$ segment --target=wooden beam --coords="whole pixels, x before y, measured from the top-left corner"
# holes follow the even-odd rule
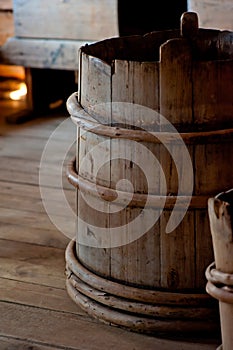
[[[28,1],[14,1],[15,30],[15,35],[19,37],[32,38],[68,39],[77,40],[101,40],[113,36],[118,36],[118,25],[117,4],[117,0],[103,0],[99,1],[75,0],[64,1],[58,0],[49,1],[45,0],[32,0]]]
[[[4,46],[0,47],[0,62],[4,64],[15,65],[34,68],[44,68],[68,70],[78,70],[78,50],[88,42],[80,40],[75,41],[69,40],[28,39],[25,39],[14,37],[8,39]]]

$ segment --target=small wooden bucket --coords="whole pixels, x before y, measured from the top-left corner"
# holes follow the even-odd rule
[[[134,36],[108,39],[82,48],[80,52],[79,83],[79,92],[71,95],[67,102],[68,110],[77,127],[77,148],[76,159],[68,168],[68,180],[77,187],[77,232],[76,241],[71,241],[66,250],[67,274],[67,290],[71,297],[92,315],[108,323],[147,333],[184,334],[195,332],[207,334],[219,329],[217,303],[205,291],[205,270],[207,265],[214,260],[207,211],[207,201],[211,194],[228,187],[232,180],[233,144],[232,111],[233,65],[232,32],[198,29],[196,13],[185,13],[182,17],[181,35],[177,30],[150,33],[144,36]]]
[[[222,345],[216,350],[231,350],[233,342],[233,224],[233,188],[228,191],[220,193],[215,197],[208,200],[208,211],[209,215],[211,232],[213,243],[215,261],[211,264],[210,264],[206,270],[206,275],[207,281],[206,290],[211,296],[219,301],[219,309],[221,325]]]

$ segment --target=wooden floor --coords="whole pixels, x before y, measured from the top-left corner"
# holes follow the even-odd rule
[[[123,329],[103,324],[91,318],[70,299],[66,292],[64,271],[65,267],[64,251],[70,239],[51,221],[46,212],[42,202],[39,185],[39,170],[44,166],[46,183],[42,181],[41,185],[48,195],[50,207],[54,209],[53,218],[62,225],[72,225],[69,215],[65,213],[59,200],[60,191],[54,178],[57,167],[65,158],[64,165],[74,154],[74,147],[71,147],[66,157],[67,139],[71,144],[75,139],[75,127],[70,120],[66,112],[51,116],[46,116],[18,125],[10,125],[5,122],[5,117],[13,112],[12,106],[6,101],[0,101],[0,243],[0,350],[50,350],[54,349],[81,350],[184,350],[206,350],[217,349],[218,341],[178,341],[157,338],[152,336],[134,333]],[[75,191],[67,182],[64,174],[63,183],[67,199],[75,211]],[[53,157],[40,164],[42,153],[49,138],[53,137],[53,143],[49,146],[53,153]],[[56,129],[64,121],[66,121],[62,130]]]

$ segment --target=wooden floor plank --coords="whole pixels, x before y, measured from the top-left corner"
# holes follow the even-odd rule
[[[8,194],[4,194],[0,193],[0,207],[7,209],[21,208],[19,210],[35,213],[45,213],[45,208],[42,200],[40,196],[34,197],[34,198],[26,196],[26,194],[17,195],[13,192],[11,196]],[[51,208],[53,214],[63,216],[65,215],[63,209],[64,207],[64,203],[60,201],[54,200],[53,194],[60,191],[58,188],[56,191],[51,191],[51,197],[48,193],[46,198],[47,198],[46,202]],[[66,198],[70,205],[71,209],[75,212],[75,193],[69,191],[65,191]],[[45,190],[47,194],[47,187]]]
[[[38,228],[46,230],[54,230],[54,226],[50,221],[46,213],[38,213],[38,215],[33,215],[29,212],[26,210],[15,209],[1,208],[0,215],[0,219],[1,223],[8,223],[19,224],[23,223],[29,227],[34,228]]]
[[[32,160],[28,160],[15,158],[1,157],[1,165],[0,180],[2,181],[27,184],[35,185],[39,186],[39,183],[47,187],[60,187],[60,183],[57,182],[58,176],[60,180],[61,168],[62,170],[62,184],[65,189],[71,189],[73,188],[69,183],[65,176],[66,168],[60,162],[52,164],[43,163],[43,173],[40,169],[40,165],[38,161]],[[43,176],[43,182],[39,180],[40,171]],[[24,165],[26,161],[26,166]]]
[[[38,143],[42,142],[46,142],[52,136],[54,140],[66,141],[69,140],[74,140],[74,136],[76,132],[76,127],[74,123],[68,118],[61,117],[53,118],[48,117],[46,120],[46,116],[43,118],[39,118],[33,121],[28,122],[22,125],[16,125],[10,126],[6,124],[1,125],[0,135],[4,136],[4,135],[8,137],[17,135],[17,137],[26,138],[32,142],[34,141]],[[67,120],[67,123],[63,123],[63,122]],[[38,144],[38,148],[40,147]]]
[[[33,215],[33,214],[25,210],[16,209],[0,208],[0,222],[5,224],[9,223],[16,224],[23,224],[29,226],[27,227],[35,228],[39,228],[42,230],[53,230],[56,228],[48,216],[47,213],[38,213]],[[54,215],[54,218],[57,218],[57,222],[59,222],[65,225],[70,233],[73,229],[74,223],[69,221],[69,217],[63,217]]]
[[[64,216],[64,204],[60,196],[64,195],[71,209],[76,214],[76,192],[75,188],[67,189],[56,188],[39,186],[35,186],[26,184],[22,184],[7,182],[0,181],[0,207],[5,208],[13,209],[18,208],[32,212],[40,213],[45,212],[45,205],[44,200],[46,199],[46,204],[50,205],[53,214]],[[43,190],[43,199],[42,198],[41,190]],[[44,199],[44,193],[47,195]]]
[[[30,283],[0,278],[0,300],[18,304],[26,305],[51,310],[63,312],[76,314],[86,318],[90,319],[86,312],[85,312],[75,303],[71,299],[68,295],[67,291],[63,289],[51,287]]]
[[[162,350],[214,350],[217,345],[193,344],[185,343],[181,341],[173,341],[165,340],[145,335],[133,333],[116,327],[105,325],[98,322],[92,322],[88,320],[81,319],[75,315],[30,307],[31,306],[15,305],[5,302],[0,304],[1,321],[1,327],[2,335],[10,337],[12,336],[21,339],[26,339],[32,342],[37,342],[53,346],[62,346],[66,348],[72,347],[78,350],[127,350],[131,349],[138,350],[153,350],[157,349]]]
[[[14,182],[0,181],[0,197],[1,199],[1,194],[6,194],[10,196],[14,195],[15,196],[23,196],[27,198],[37,198],[37,199],[41,197],[40,192],[40,190],[38,186],[34,186],[27,184],[19,184]],[[59,199],[59,191],[58,191],[53,188],[48,187],[46,190],[47,192],[49,197],[51,197],[51,200],[56,201],[60,200]],[[73,186],[71,189],[64,189],[64,192],[66,196],[70,200],[74,200],[75,194],[74,196],[75,191]]]
[[[9,157],[13,157],[35,160],[40,160],[43,152],[48,141],[48,138],[34,138],[26,136],[20,136],[16,135],[5,135],[1,136],[0,147],[0,156]],[[55,137],[49,146],[52,153],[54,150],[54,154],[55,160],[53,157],[50,162],[53,162],[64,154],[64,151],[66,151],[67,144],[71,144],[76,141],[74,134],[73,138],[69,136],[67,139],[61,140]],[[72,149],[68,152],[72,153]],[[20,147],[17,146],[20,145]]]
[[[11,337],[8,337],[0,336],[0,349],[3,350],[54,350],[54,347],[52,346],[42,345],[44,344],[32,342],[25,340],[16,339]],[[56,349],[59,350],[64,350],[64,347],[56,346]],[[70,348],[66,348],[66,350],[75,350],[71,348]]]
[[[44,162],[43,167],[44,181],[41,188],[46,194],[54,216],[63,225],[73,228],[74,220],[64,211],[63,204],[60,200],[60,187],[55,180],[57,168],[59,171],[64,157],[65,161],[63,168],[62,182],[68,201],[75,212],[76,190],[68,183],[65,173],[65,165],[74,155],[74,146],[64,155],[64,149],[75,139],[76,128],[66,112],[60,112],[53,116],[49,115],[29,121],[20,125],[10,125],[5,122],[4,116],[12,113],[6,105],[0,101],[0,302],[0,350],[101,350],[213,350],[218,346],[212,341],[197,341],[189,342],[161,339],[143,334],[138,334],[119,328],[103,324],[87,315],[83,310],[70,299],[65,288],[65,248],[72,237],[67,237],[54,223],[48,216],[41,198],[39,183],[39,175],[41,156],[49,137],[53,141],[50,145],[51,157]],[[19,107],[19,103],[15,101],[11,103]],[[1,110],[1,104],[6,106]]]
[[[25,168],[25,161],[29,162],[28,163],[28,169],[30,169],[34,172],[39,172],[41,166],[47,167],[47,172],[50,173],[59,167],[57,166],[65,168],[63,162],[67,163],[71,159],[74,157],[74,153],[71,151],[67,154],[64,152],[56,155],[55,150],[61,148],[61,144],[59,148],[54,146],[54,152],[55,156],[51,159],[52,160],[48,159],[42,163],[42,152],[38,151],[34,153],[30,150],[23,151],[20,149],[11,149],[13,150],[8,149],[8,155],[3,156],[0,154],[2,169],[6,169],[16,171],[24,173],[27,169],[27,165]],[[49,152],[52,152],[51,148]],[[30,153],[30,158],[29,156]]]
[[[65,266],[64,253],[63,249],[59,249],[51,247],[45,247],[27,243],[10,241],[4,240],[0,240],[0,276],[4,278],[10,279],[23,282],[27,282],[64,289],[65,287]]]
[[[39,228],[33,228],[22,223],[20,224],[0,223],[0,238],[3,239],[8,240],[28,243],[32,243],[36,245],[41,245],[45,246],[58,248],[65,249],[70,240],[69,238],[59,231],[55,229],[53,230],[46,230]]]
[[[0,135],[8,135],[6,136],[15,135],[21,137],[47,139],[53,134],[54,137],[60,140],[67,140],[67,135],[75,134],[76,130],[76,125],[72,121],[69,115],[68,111],[61,110],[57,109],[52,113],[45,114],[26,121],[21,124],[8,124],[6,121],[6,117],[13,115],[11,114],[19,113],[25,110],[26,106],[22,104],[21,106],[19,101],[11,101],[11,105],[7,100],[0,100],[0,123],[1,127],[0,131]],[[57,133],[54,136],[54,131]]]

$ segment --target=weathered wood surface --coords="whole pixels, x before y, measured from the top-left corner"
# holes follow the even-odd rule
[[[64,287],[59,289],[52,286],[45,286],[37,283],[21,281],[19,276],[18,280],[4,278],[0,278],[1,300],[10,303],[14,303],[36,307],[43,309],[69,313],[79,315],[83,317],[87,317],[86,313],[80,308],[77,306],[74,307],[74,303],[67,297],[67,293]],[[52,279],[51,282],[50,284],[53,284]]]
[[[73,40],[89,40],[94,41],[118,35],[118,25],[117,4],[117,0],[100,0],[91,1],[81,0],[82,1],[70,0],[66,1],[54,0],[48,3],[46,0],[31,0],[30,2],[20,1],[14,1],[15,34],[17,37],[32,38],[58,39]]]
[[[0,47],[4,44],[8,38],[14,35],[14,28],[13,11],[13,7],[12,0],[4,0],[0,1]],[[4,76],[2,73],[3,70],[6,71],[7,67],[4,69],[0,65],[0,76]],[[16,71],[14,74],[13,72],[13,76],[17,75]]]
[[[160,94],[160,111],[161,115],[174,125],[179,125],[182,129],[182,125],[191,124],[193,119],[191,103],[192,97],[192,82],[191,77],[192,57],[191,50],[186,40],[182,38],[170,40],[162,45],[160,51],[160,80],[159,84]],[[166,227],[172,211],[164,211],[161,216],[161,258],[161,286],[167,288],[175,289],[180,288],[196,288],[195,279],[195,238],[194,211],[188,211],[181,223],[177,228],[168,234],[165,234]],[[163,169],[166,175],[167,187],[167,192],[172,194],[177,193],[180,174],[184,174],[182,178],[182,189],[183,195],[187,195],[192,187],[191,177],[185,176],[185,170],[187,164],[182,159],[183,145],[175,144],[168,150],[161,146],[160,155],[160,161]],[[179,160],[174,168],[174,159],[172,155],[179,155]],[[192,156],[192,145],[188,149],[191,158]]]
[[[45,0],[33,0],[26,3],[23,1],[14,1],[14,24],[12,13],[7,9],[8,5],[5,3],[4,10],[0,12],[0,46],[3,45],[0,49],[0,62],[11,65],[16,65],[33,68],[45,68],[69,70],[78,70],[78,51],[80,47],[88,43],[119,35],[118,28],[117,0],[91,1],[79,1],[78,3],[74,0],[64,1],[56,0],[48,4]]]
[[[22,66],[36,68],[45,68],[69,70],[78,70],[78,51],[80,47],[91,41],[71,40],[59,40],[32,39],[11,37],[0,49],[0,62],[5,64]]]
[[[40,196],[40,192],[39,188],[37,188],[28,184],[18,183],[12,183],[7,181],[5,182],[0,182],[0,192],[1,198],[7,208],[13,209],[18,207],[21,211],[26,210],[30,212],[38,213],[39,215],[45,211],[43,206],[42,199],[38,200]],[[49,201],[54,208],[54,214],[58,209],[60,212],[61,217],[62,215],[62,210],[63,204],[59,202],[59,191],[48,187],[47,190]],[[75,199],[73,195],[73,191],[64,189],[64,193],[71,206],[75,209]],[[11,196],[12,193],[14,193],[14,197]]]
[[[232,121],[232,112],[233,104],[232,100],[233,80],[233,55],[230,60],[225,59],[221,60],[209,60],[206,62],[194,62],[192,76],[193,87],[194,113],[196,123],[206,125],[213,128],[219,125],[219,129],[222,123],[226,125],[231,125]],[[216,50],[221,51],[221,38]],[[232,43],[229,43],[229,55],[232,51]],[[216,189],[217,192],[222,190],[220,189]],[[233,36],[232,41],[233,43]]]
[[[207,291],[215,298],[219,300],[219,306],[221,323],[222,343],[222,348],[225,350],[229,350],[232,348],[233,340],[233,300],[232,296],[233,274],[233,228],[232,224],[233,220],[232,210],[233,198],[233,190],[229,190],[228,192],[222,192],[214,198],[210,198],[208,202],[208,209],[214,250],[215,266],[216,271],[222,278],[218,280],[217,274],[216,277],[216,281],[214,282],[210,280],[207,285]],[[225,278],[225,282],[221,280]]]
[[[0,269],[1,277],[14,280],[19,280],[23,282],[27,282],[38,283],[47,286],[53,286],[56,288],[64,288],[64,275],[60,272],[64,270],[64,261],[61,250],[53,247],[47,248],[33,244],[3,240],[1,240],[1,265]],[[53,272],[53,277],[49,277],[48,270],[50,267]]]
[[[0,7],[0,46],[4,45],[4,44],[8,38],[14,35],[14,31],[13,16],[12,12],[7,10],[2,11]]]
[[[224,30],[233,30],[233,20],[232,16],[233,10],[233,4],[232,0],[220,0],[222,1],[214,0],[206,0],[202,1],[198,0],[188,0],[188,11],[193,11],[198,13],[199,19],[199,23],[200,27],[207,28],[211,28],[215,29],[216,28]]]
[[[80,53],[81,56],[79,70],[80,74],[79,75],[79,100],[82,105],[86,107],[87,111],[94,106],[95,110],[96,118],[99,120],[104,113],[104,120],[102,117],[102,121],[111,123],[111,106],[109,102],[111,101],[111,85],[112,69],[110,65],[95,57],[90,57],[84,53]],[[95,88],[98,84],[98,89]]]
[[[233,109],[231,93],[232,89],[232,53],[231,46],[233,33],[199,29],[197,16],[193,13],[184,13],[181,22],[181,33],[167,31],[163,41],[161,32],[138,36],[109,39],[83,47],[80,52],[79,91],[77,104],[76,94],[72,95],[67,104],[73,121],[77,123],[80,147],[75,150],[78,164],[84,163],[82,170],[76,163],[76,169],[69,178],[78,189],[79,198],[77,211],[86,224],[77,227],[76,262],[80,270],[79,259],[83,266],[102,278],[107,277],[123,286],[130,285],[139,290],[148,289],[182,293],[202,293],[207,297],[205,272],[206,266],[213,260],[213,251],[210,238],[207,214],[207,196],[220,186],[225,186],[233,179],[227,158],[232,162],[232,125],[231,116]],[[84,299],[68,279],[67,284],[68,291],[73,299],[95,317],[117,323],[115,310],[106,310],[105,305],[92,303],[92,297],[83,288]],[[166,233],[167,225],[173,213],[178,217],[184,216],[172,232]],[[110,244],[104,245],[97,232],[109,228]],[[160,207],[152,200],[150,209],[143,211],[146,196],[160,199]],[[149,218],[145,216],[151,209],[150,218],[160,212],[161,216],[145,231]],[[150,331],[153,327],[148,325],[142,315],[135,314],[144,324],[143,332]],[[217,324],[217,303],[213,303],[215,315],[207,321]],[[168,205],[171,196],[182,202],[181,206]],[[90,246],[95,239],[99,242],[99,246],[83,247],[83,236]],[[125,205],[130,196],[131,186],[137,199]],[[154,169],[154,164],[145,149],[161,164]],[[99,199],[99,205],[95,211],[89,203]],[[112,234],[116,227],[122,228],[116,238]],[[222,161],[225,177],[221,177],[219,165]],[[153,187],[149,187],[149,174],[153,174]],[[174,138],[174,134],[181,136],[186,145]],[[114,190],[118,184],[121,192],[114,197]],[[195,203],[183,205],[191,196]],[[103,207],[103,198],[110,202],[108,206]],[[84,193],[90,202],[85,201],[79,193]],[[99,155],[91,150],[98,145]],[[222,84],[227,80],[226,94]],[[132,184],[119,182],[125,178]],[[119,208],[112,214],[107,208],[114,209]],[[83,254],[88,248],[93,254]],[[228,133],[230,137],[227,142],[223,141]],[[120,195],[125,196],[125,201],[120,201]],[[150,131],[157,132],[156,137],[151,135]],[[140,230],[140,237],[133,236]],[[166,180],[166,192],[162,187]],[[164,208],[162,200],[166,197]],[[135,217],[138,223],[134,227]],[[84,284],[83,277],[78,276]],[[135,325],[131,319],[133,330]],[[135,140],[140,142],[140,148]]]
[[[123,247],[111,249],[111,277],[130,283],[154,285],[165,288],[204,288],[205,284],[204,272],[207,264],[212,260],[213,254],[210,242],[208,222],[206,211],[208,194],[224,185],[220,180],[218,163],[223,162],[225,177],[222,181],[226,184],[232,179],[228,161],[222,153],[231,158],[232,136],[226,144],[220,140],[210,141],[208,133],[231,124],[231,116],[233,108],[231,94],[233,87],[231,33],[217,31],[198,29],[196,15],[193,19],[193,30],[186,29],[187,15],[182,18],[182,35],[176,32],[169,31],[164,34],[164,42],[162,32],[148,34],[144,37],[138,36],[105,40],[82,48],[80,54],[79,89],[79,101],[82,107],[94,117],[94,124],[89,123],[88,115],[84,113],[79,132],[84,134],[78,141],[81,146],[76,153],[79,163],[85,158],[85,166],[80,172],[80,176],[93,183],[112,188],[119,179],[126,178],[133,182],[135,193],[146,193],[146,187],[140,172],[137,168],[131,169],[121,161],[112,161],[110,167],[111,171],[109,184],[109,168],[101,169],[97,180],[93,175],[103,157],[110,153],[105,144],[101,149],[101,157],[92,159],[91,152],[92,147],[107,140],[111,143],[110,149],[116,148],[115,152],[124,156],[129,155],[125,150],[132,148],[132,155],[137,153],[132,142],[126,140],[134,130],[128,130],[129,126],[158,128],[159,120],[154,114],[152,125],[147,125],[149,112],[158,111],[174,125],[184,138],[193,165],[194,179],[193,196],[197,197],[197,204],[191,207],[180,226],[171,235],[164,235],[167,223],[171,213],[170,207],[166,208],[153,230],[151,239],[149,232],[143,238],[141,244],[135,242]],[[174,157],[161,145],[139,138],[160,162],[166,177],[169,196],[176,193],[178,188],[178,173],[181,178],[183,197],[192,189],[192,178],[186,175],[186,165],[181,158],[182,147],[177,144],[169,148]],[[121,216],[111,218],[109,224],[123,226],[126,222],[135,218],[138,209],[130,207],[130,213],[121,212]],[[102,260],[102,265],[97,257],[93,267],[98,273],[106,275],[106,259]],[[88,215],[88,206],[81,200],[77,210]],[[142,111],[132,112],[132,104],[143,106]],[[99,130],[90,133],[85,126],[85,122]],[[91,267],[89,259],[95,259],[84,254],[81,259]],[[92,224],[99,216],[91,208]],[[159,182],[154,184],[153,193],[159,194]],[[116,128],[104,128],[102,124],[116,124]],[[179,164],[174,165],[173,157],[180,158]],[[143,256],[138,257],[143,250],[147,264],[144,264]],[[158,182],[162,175],[158,172],[155,176]],[[161,132],[167,126],[160,124]],[[143,159],[145,155],[138,154],[138,158]],[[141,266],[148,266],[145,271]],[[226,91],[223,85],[226,80]],[[150,277],[145,281],[147,273]],[[151,259],[146,255],[151,253]],[[221,151],[218,150],[221,142]]]
[[[42,210],[40,203],[41,199],[37,183],[26,183],[30,176],[25,173],[18,178],[17,169],[20,163],[16,164],[15,169],[12,168],[14,151],[20,157],[18,149],[22,148],[21,162],[26,166],[28,160],[33,160],[39,167],[40,154],[43,145],[57,126],[64,120],[65,116],[58,115],[51,118],[46,117],[23,124],[11,126],[4,123],[4,114],[13,113],[4,107],[8,102],[0,101],[1,116],[0,121],[1,138],[0,145],[3,146],[2,142],[4,138],[4,145],[1,152],[1,162],[5,152],[9,162],[8,175],[14,173],[14,177],[8,176],[7,180],[0,181],[0,236],[1,240],[0,289],[1,310],[0,327],[1,331],[0,342],[0,350],[7,350],[11,349],[24,350],[31,348],[41,350],[63,349],[72,350],[107,349],[111,348],[119,350],[133,349],[138,350],[146,349],[151,350],[157,349],[166,350],[215,350],[217,343],[213,340],[203,343],[199,339],[179,340],[169,340],[137,334],[114,327],[103,325],[86,314],[72,301],[65,290],[64,259],[67,238],[45,219],[45,213],[37,213],[38,209]],[[70,124],[71,128],[57,134],[57,141],[63,143],[65,138],[72,138],[74,125]],[[54,195],[54,202],[59,206],[57,194],[51,192],[52,188],[47,188],[50,196]],[[61,149],[54,148],[54,157],[58,160]],[[14,107],[21,104],[11,102]],[[33,170],[29,165],[28,174]],[[30,198],[32,200],[30,209],[29,204]],[[22,208],[18,208],[20,200]],[[5,158],[5,172],[7,162]],[[25,204],[23,195],[25,192]]]
[[[113,102],[112,123],[127,128],[139,127],[143,122],[143,112],[139,109],[142,104],[156,109],[158,105],[158,91],[157,86],[153,85],[154,81],[158,76],[158,71],[156,65],[152,65],[135,61],[117,60],[114,61],[111,90],[112,94],[111,97]],[[160,257],[159,232],[155,230],[150,230],[143,237],[128,244],[124,241],[123,236],[118,243],[118,247],[111,249],[111,277],[121,281],[128,283],[140,284],[150,286],[160,282],[160,266],[155,259],[148,258],[149,256]],[[117,182],[121,179],[127,179],[133,186],[136,193],[146,193],[147,189],[147,184],[142,172],[147,170],[150,162],[148,155],[142,153],[142,150],[138,149],[134,143],[127,139],[123,140],[113,140],[110,147],[115,149],[113,154],[119,154],[121,159],[111,160],[111,187],[115,188]],[[115,216],[110,214],[110,227],[120,226],[126,237],[133,237],[134,233],[134,225],[127,225],[141,214],[141,208],[134,207],[129,210],[123,205],[121,211],[118,207],[118,212]],[[154,170],[155,181],[153,190],[158,189],[159,173]],[[128,190],[127,185],[121,185],[118,190],[124,191]],[[138,221],[138,225],[143,231],[143,219]],[[157,156],[159,155],[147,144],[146,146]],[[130,163],[130,159],[134,159],[134,167]],[[138,81],[138,84],[134,84],[134,79]],[[132,109],[134,103],[136,108]],[[149,79],[151,83],[147,85]],[[137,105],[140,107],[137,111]],[[143,169],[138,166],[139,163]]]
[[[18,339],[13,338],[15,337],[1,336],[0,337],[0,343],[1,349],[7,350],[10,349],[25,350],[33,346],[34,348],[36,345],[36,349],[39,350],[53,350],[54,348],[53,346],[45,345],[33,342],[28,342],[24,340]],[[59,346],[57,348],[58,350],[61,349]],[[67,348],[67,350],[71,350],[73,349]]]
[[[136,350],[147,349],[154,349],[156,347],[162,350],[180,350],[181,346],[186,350],[210,350],[215,349],[214,345],[209,345],[197,343],[193,344],[185,343],[181,341],[177,342],[149,337],[125,331],[115,327],[111,327],[97,323],[92,321],[79,318],[75,315],[53,311],[40,309],[27,306],[5,303],[1,303],[1,314],[5,316],[1,328],[2,336],[20,339],[27,339],[27,344],[32,344],[51,345],[56,348],[77,349],[89,350],[90,348],[94,350],[108,349],[110,345],[112,349],[128,350],[130,347]],[[14,312],[15,317],[11,317]]]
[[[157,110],[159,105],[159,88],[156,82],[158,80],[159,72],[159,66],[158,62],[140,62],[128,60],[120,60],[117,59],[113,61],[113,71],[114,73],[112,79],[112,102],[120,102],[133,103],[137,105],[144,106],[152,109]],[[117,116],[123,120],[118,120],[124,125],[130,124],[137,122],[126,111],[124,116]],[[140,124],[141,120],[137,120],[138,124]],[[121,105],[118,109],[123,108]],[[142,114],[139,118],[143,118]],[[134,82],[137,81],[137,84]],[[119,86],[121,87],[119,90]]]
[[[12,6],[11,1],[2,1],[0,4],[0,47],[4,45],[8,38],[14,35],[14,24],[13,19]],[[15,77],[20,79],[24,79],[23,70],[18,67],[15,67],[11,68],[10,66],[4,65],[0,65],[0,76],[3,77]]]

